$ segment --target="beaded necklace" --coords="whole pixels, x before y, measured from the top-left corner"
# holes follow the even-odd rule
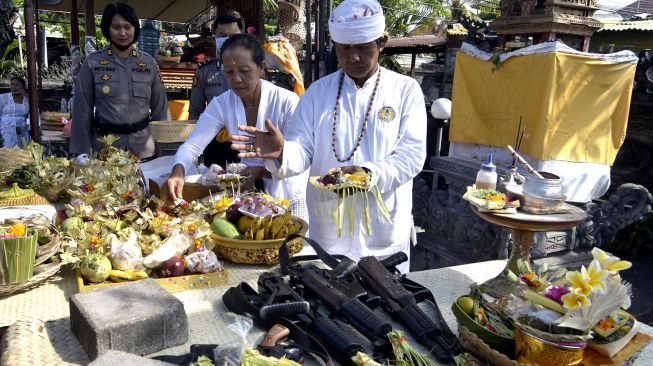
[[[340,77],[338,90],[336,102],[334,111],[332,135],[332,149],[337,160],[342,163],[351,160],[357,150],[360,146],[367,126],[367,123],[378,88],[380,79],[381,69],[379,68],[377,77],[367,110],[365,116],[359,137],[358,138],[356,145],[346,159],[341,159],[337,153],[336,144],[336,129],[338,117],[338,112],[341,93],[345,73],[343,71]]]

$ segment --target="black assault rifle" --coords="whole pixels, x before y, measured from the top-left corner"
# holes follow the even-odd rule
[[[307,301],[303,298],[280,277],[271,273],[263,273],[258,279],[258,291],[261,296],[268,299],[260,309],[260,319],[275,321],[285,318],[296,324],[300,322],[300,327],[309,334],[318,338],[327,349],[331,355],[335,357],[343,364],[352,364],[351,357],[360,352],[365,352],[365,347],[359,336],[351,332],[341,323],[311,310]]]
[[[358,263],[357,273],[363,280],[367,288],[381,298],[383,308],[403,324],[405,329],[416,337],[418,342],[430,348],[435,356],[442,362],[453,362],[453,356],[459,353],[459,344],[457,339],[443,319],[431,292],[422,286],[403,277],[397,278],[377,258],[370,256],[361,259]],[[436,320],[430,319],[416,303],[427,299],[432,302],[436,309]]]
[[[375,356],[388,354],[391,350],[387,334],[392,330],[392,326],[386,321],[382,319],[358,298],[366,298],[367,293],[357,280],[348,281],[341,277],[337,277],[333,271],[319,268],[311,264],[302,265],[296,264],[286,269],[290,275],[291,283],[297,288],[301,288],[305,291],[304,295],[313,300],[315,308],[323,306],[329,311],[329,317],[338,319],[350,325],[372,342],[375,350]]]

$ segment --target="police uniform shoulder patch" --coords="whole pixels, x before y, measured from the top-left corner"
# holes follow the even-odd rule
[[[134,57],[138,56],[138,50],[134,48],[132,48],[131,55]]]
[[[103,59],[99,61],[99,64],[102,65],[106,65],[110,64],[110,60],[106,59]]]
[[[107,50],[107,55],[112,56],[113,54],[112,50],[113,49],[109,48]]]
[[[393,108],[389,106],[384,106],[379,110],[378,114],[378,118],[385,122],[389,122],[395,119],[396,114]]]

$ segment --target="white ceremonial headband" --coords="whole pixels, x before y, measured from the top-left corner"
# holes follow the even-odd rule
[[[328,23],[331,37],[334,42],[345,44],[359,44],[371,42],[383,36],[385,28],[385,19],[380,4],[374,0],[346,0],[335,9]],[[368,12],[372,12],[372,15],[364,15]]]

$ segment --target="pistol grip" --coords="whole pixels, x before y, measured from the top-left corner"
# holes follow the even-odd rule
[[[261,346],[270,347],[274,346],[288,337],[290,333],[289,329],[280,324],[276,324],[270,328],[267,332],[263,340],[260,344]]]

